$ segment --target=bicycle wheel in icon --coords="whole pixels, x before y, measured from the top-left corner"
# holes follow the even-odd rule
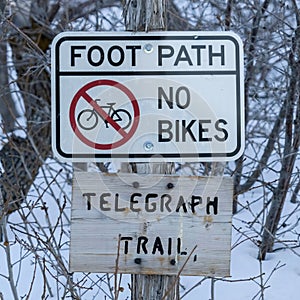
[[[111,118],[116,122],[118,122],[119,126],[123,129],[127,129],[131,124],[132,120],[132,118],[130,114],[127,110],[123,109],[117,109],[111,114]]]
[[[77,120],[78,124],[82,129],[86,130],[90,130],[94,129],[97,125],[99,120],[98,121],[98,116],[95,110],[89,109],[84,109],[86,110],[82,110],[78,115]]]

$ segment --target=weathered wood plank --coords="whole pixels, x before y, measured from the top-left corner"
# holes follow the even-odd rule
[[[116,268],[116,259],[119,252],[118,272],[136,274],[160,274],[177,275],[190,255],[181,275],[200,275],[223,276],[229,275],[231,230],[232,184],[231,178],[217,177],[184,177],[160,175],[115,174],[105,175],[98,173],[77,172],[74,177],[71,234],[70,267],[71,271],[104,272],[114,272]]]

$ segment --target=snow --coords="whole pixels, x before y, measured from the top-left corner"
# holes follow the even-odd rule
[[[277,251],[268,254],[266,260],[262,262],[258,260],[258,246],[262,225],[265,219],[265,215],[260,216],[255,224],[251,227],[251,223],[263,208],[264,202],[268,200],[265,188],[257,188],[239,197],[239,201],[247,208],[241,209],[233,218],[233,224],[231,262],[231,277],[214,281],[214,287],[212,296],[212,279],[200,277],[181,277],[181,294],[184,300],[281,300],[285,299],[294,300],[299,300],[300,266],[300,257],[299,240],[300,226],[298,222],[300,215],[299,205],[286,202],[282,218],[286,222],[286,227],[282,227],[275,247]],[[24,210],[20,214],[16,212],[9,217],[9,223],[7,227],[14,274],[14,278],[18,285],[18,293],[21,300],[30,292],[29,300],[42,299],[61,299],[66,285],[62,267],[68,265],[70,201],[71,188],[68,183],[69,179],[64,171],[51,186],[45,180],[44,174],[40,173],[30,194],[27,198],[29,208],[23,205]],[[100,299],[107,299],[104,294],[111,295],[105,274],[88,274],[75,273],[74,281],[79,280],[82,287],[88,287],[88,282],[94,281],[105,293],[96,288],[92,290],[82,288],[81,293],[81,300]],[[6,257],[8,248],[4,243],[0,241],[0,292],[5,300],[13,299],[11,288],[7,279],[8,273]],[[249,123],[249,133],[253,131],[255,142],[251,153],[251,144],[247,148],[248,157],[256,157],[260,142],[265,143],[267,136],[259,140],[255,131],[258,125],[267,126],[262,121],[267,115],[262,111],[261,121]],[[29,243],[29,237],[21,232],[27,225],[40,234],[41,240],[40,249],[37,253],[39,257],[33,256],[32,247]],[[54,297],[42,297],[45,288],[43,274],[39,266],[35,269],[37,257],[42,264],[46,260],[44,267],[48,268],[52,275],[46,274]],[[262,174],[264,182],[275,183],[278,178],[278,156],[274,155],[272,165],[272,172]],[[118,21],[120,12],[116,10],[102,10],[103,22],[115,18],[115,31],[123,25]],[[53,161],[48,160],[47,165],[44,169],[50,181],[61,167]],[[43,234],[42,229],[49,235],[49,229],[55,229],[55,236],[59,242],[58,247],[53,243],[53,249],[46,248],[47,236]],[[121,285],[125,291],[120,293],[119,300],[130,299],[130,293],[128,287],[130,276],[124,274]],[[64,195],[67,195],[63,219],[64,227],[57,226],[57,220],[60,215],[61,204],[64,200]],[[51,255],[51,251],[61,253],[64,259],[63,263],[59,264]],[[21,116],[18,120],[19,128],[25,128],[25,120]],[[272,73],[275,77],[273,92],[278,87],[285,85],[275,80],[276,73]],[[278,70],[286,70],[286,65],[280,60],[278,64]],[[269,117],[277,116],[277,108],[269,107],[268,113],[276,111]],[[18,98],[18,110],[20,114],[25,109]],[[43,202],[48,206],[49,219],[46,218]],[[6,141],[6,137],[0,133],[0,145]],[[35,233],[32,237],[34,246],[38,244]],[[14,133],[24,136],[23,129],[19,129]],[[47,192],[40,197],[43,189],[48,186]],[[61,284],[57,286],[55,277],[59,278]],[[257,105],[255,110],[260,111],[262,106]],[[32,275],[35,281],[31,287]],[[207,10],[208,17],[213,13]],[[43,227],[37,226],[37,220]],[[28,209],[34,207],[33,212]],[[194,8],[198,9],[197,2]],[[117,171],[118,166],[112,170]],[[110,284],[114,283],[112,277]],[[103,275],[105,280],[100,280]],[[284,48],[281,52],[286,53]],[[292,211],[292,216],[288,217]],[[200,10],[197,16],[201,14]],[[55,200],[59,199],[60,203]]]
[[[226,279],[230,282],[224,282],[221,280],[216,281],[214,299],[227,300],[255,299],[276,300],[280,300],[284,299],[295,300],[299,299],[298,290],[298,286],[300,271],[299,257],[287,249],[283,250],[267,255],[267,259],[261,262],[257,259],[258,249],[251,241],[247,240],[232,250],[231,257],[231,277]],[[210,289],[211,281],[207,280],[206,281],[182,299],[192,300],[207,299],[211,299]],[[192,287],[195,283],[201,280],[198,278],[189,278],[185,277],[181,279],[181,283],[184,284],[187,290]],[[240,234],[233,230],[233,242]],[[264,287],[264,298],[261,297],[261,280]],[[237,227],[239,221],[234,220],[233,222]],[[236,217],[242,217],[240,212]]]
[[[231,277],[214,280],[214,294],[212,299],[211,289],[212,279],[200,277],[181,277],[181,294],[183,299],[192,300],[206,299],[229,300],[253,299],[278,300],[286,299],[293,300],[298,300],[298,282],[300,282],[300,252],[298,248],[291,248],[297,244],[298,233],[300,229],[299,225],[294,227],[300,214],[296,204],[286,203],[283,215],[287,224],[279,238],[283,243],[276,243],[275,248],[284,248],[268,255],[266,260],[261,262],[257,259],[258,253],[257,243],[259,239],[258,232],[260,225],[255,223],[252,227],[251,222],[256,214],[260,212],[262,205],[261,201],[248,204],[251,209],[241,209],[233,218],[232,248],[231,259]],[[53,183],[44,195],[41,201],[39,194],[45,187],[49,186],[49,182],[45,182],[44,176],[40,176],[35,185],[35,189],[30,192],[22,214],[15,213],[11,215],[9,221],[14,230],[9,229],[10,246],[15,278],[18,282],[18,290],[19,296],[25,296],[29,291],[36,259],[30,250],[30,246],[24,247],[29,239],[22,232],[24,220],[22,216],[27,216],[26,222],[34,229],[39,230],[33,223],[37,220],[42,225],[40,235],[43,241],[46,237],[43,232],[49,234],[49,227],[54,228],[57,220],[60,215],[59,210],[61,206],[53,197],[54,192],[61,201],[64,193],[70,196],[71,191],[70,186],[65,180],[65,176],[57,177],[58,184]],[[2,242],[0,249],[1,262],[0,267],[0,289],[5,299],[13,299],[8,280],[2,276],[7,276],[7,270],[5,248]],[[66,261],[64,265],[67,266],[68,254],[68,247],[66,243],[68,239],[68,220],[70,213],[70,204],[68,201],[64,218],[65,225],[64,232],[59,230],[54,234],[63,236],[62,241],[59,245],[64,247],[55,250],[63,256]],[[37,268],[31,295],[28,299],[39,299],[44,291],[43,273]],[[59,299],[63,289],[64,275],[58,277],[63,281],[58,290],[54,278],[48,275],[54,297],[48,299]],[[126,299],[131,296],[128,287],[130,276],[123,274],[122,285],[124,291],[120,293],[119,299]],[[85,291],[81,298],[88,300],[97,295],[95,299],[104,299],[104,294],[96,289],[92,291]],[[45,247],[43,252],[39,251],[40,258],[44,256],[46,260],[50,260],[50,255],[46,252],[52,250]],[[252,191],[238,199],[245,205],[249,196],[255,198]],[[51,161],[47,163],[52,167],[43,171],[51,172],[60,167]],[[42,208],[46,202],[51,218],[47,219]],[[109,294],[109,289],[103,281],[100,286]],[[60,265],[51,270],[53,276],[57,275],[54,270],[61,269]],[[36,206],[29,215],[28,205]],[[75,273],[78,280],[82,279],[82,273]],[[99,274],[88,275],[95,280]],[[256,196],[262,192],[259,188],[255,192]],[[18,242],[13,233],[18,233]],[[45,266],[51,269],[50,265],[46,262]],[[293,216],[287,218],[293,210]],[[192,289],[194,285],[200,282],[198,286]],[[263,297],[261,286],[264,285]],[[22,257],[22,262],[19,266],[19,261]],[[22,241],[23,247],[18,246]],[[52,264],[58,264],[54,260]],[[52,178],[55,173],[51,173]],[[34,214],[36,219],[30,214]],[[20,230],[19,234],[16,229]]]

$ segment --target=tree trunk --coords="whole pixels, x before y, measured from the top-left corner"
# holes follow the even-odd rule
[[[257,10],[257,12],[253,19],[252,24],[250,36],[250,42],[247,50],[246,48],[247,57],[245,82],[244,86],[245,104],[245,128],[247,128],[249,117],[249,106],[250,88],[252,84],[253,80],[255,80],[254,72],[255,66],[255,59],[257,44],[258,33],[260,28],[260,24],[263,19],[266,12],[270,3],[270,0],[265,0],[262,4]],[[234,180],[234,193],[233,210],[233,214],[237,213],[238,203],[238,195],[243,191],[244,192],[245,187],[241,187],[241,182],[243,170],[243,166],[245,158],[243,154],[236,162],[236,168]],[[261,161],[257,163],[257,168],[246,183],[247,187],[246,188],[250,188],[261,173],[261,172],[265,167],[267,161],[272,151],[266,151],[261,159]],[[270,140],[268,149],[273,148],[272,138]],[[228,1],[227,11],[230,10],[230,5]],[[229,17],[226,17],[227,22]],[[252,181],[251,178],[256,179]]]
[[[6,214],[18,209],[21,203],[27,195],[31,185],[35,179],[39,169],[50,154],[50,92],[50,75],[46,62],[45,53],[49,46],[51,40],[45,36],[43,26],[32,20],[29,27],[24,28],[21,26],[28,26],[28,23],[20,23],[20,20],[25,20],[23,17],[24,12],[20,10],[14,14],[13,22],[7,21],[11,30],[9,41],[12,51],[12,59],[16,70],[17,76],[16,82],[19,88],[25,107],[25,115],[27,122],[25,138],[13,134],[8,137],[8,142],[4,145],[0,151],[0,160],[4,170],[1,174],[0,179],[0,189],[2,193],[4,204],[3,212]],[[28,18],[34,13],[28,5]]]
[[[6,133],[12,132],[15,128],[15,120],[19,115],[16,108],[15,102],[13,101],[9,86],[9,78],[7,62],[7,43],[4,41],[0,41],[0,75],[1,73],[0,80],[0,112],[3,122],[3,131]],[[0,36],[4,35],[3,29],[0,27]]]
[[[126,0],[124,7],[124,13],[126,28],[129,31],[139,31],[162,30],[166,30],[166,4],[165,0]],[[142,299],[157,300],[163,299],[168,300],[174,300],[179,299],[179,277],[175,276],[155,275],[132,275],[132,300]],[[154,174],[169,174],[174,173],[174,163],[135,164],[122,164],[122,172],[130,172]]]
[[[290,184],[294,167],[300,144],[300,99],[299,95],[300,85],[299,57],[300,53],[300,19],[299,19],[293,40],[291,52],[289,58],[289,64],[291,71],[291,80],[289,86],[285,109],[285,141],[281,169],[278,184],[273,193],[270,210],[267,217],[265,224],[258,258],[264,260],[267,252],[272,252],[276,233],[287,194]]]

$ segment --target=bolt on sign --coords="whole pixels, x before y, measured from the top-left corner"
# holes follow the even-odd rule
[[[243,152],[244,145],[243,64],[243,48],[240,38],[231,32],[164,32],[142,33],[115,32],[101,33],[63,32],[54,39],[52,49],[52,145],[55,155],[65,161],[106,161],[113,158],[125,161],[192,161],[228,161],[237,159]]]
[[[230,272],[231,225],[233,188],[232,178],[226,177],[210,177],[127,174],[123,173],[102,175],[101,173],[75,172],[73,182],[70,259],[70,271],[103,272],[173,275],[179,274],[186,275],[228,276]]]

